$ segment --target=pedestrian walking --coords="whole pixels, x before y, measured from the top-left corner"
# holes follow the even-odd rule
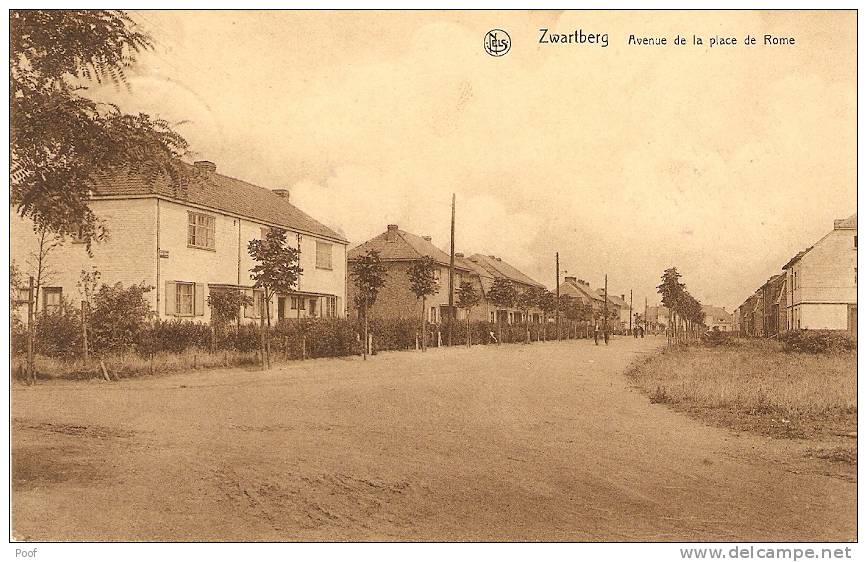
[[[599,331],[599,326],[597,322],[594,326],[594,342],[598,347]]]

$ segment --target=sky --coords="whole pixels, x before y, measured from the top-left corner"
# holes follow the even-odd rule
[[[287,188],[296,206],[346,235],[352,248],[395,224],[448,250],[451,194],[456,196],[456,251],[497,255],[553,289],[555,279],[554,254],[560,252],[561,275],[575,275],[600,288],[607,273],[610,293],[633,295],[637,307],[660,300],[654,289],[664,268],[676,266],[692,294],[704,303],[734,309],[799,250],[814,243],[856,208],[856,22],[854,12],[655,12],[457,11],[373,12],[142,11],[132,15],[154,38],[155,50],[140,55],[127,90],[111,85],[91,88],[92,97],[169,120],[190,143],[194,158],[214,161],[218,172],[269,188]],[[609,33],[609,46],[539,44],[540,28],[553,33]],[[482,46],[487,30],[505,29],[513,40],[509,53],[491,57]],[[629,45],[628,36],[669,38],[667,46]],[[762,46],[764,34],[796,38],[793,46]],[[704,46],[670,44],[677,35],[704,37]],[[711,36],[734,36],[739,45],[707,47]],[[747,33],[759,38],[756,46],[740,45]]]

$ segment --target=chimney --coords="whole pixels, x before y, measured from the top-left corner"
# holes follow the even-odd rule
[[[565,282],[570,282],[574,283],[577,281],[575,276],[565,276],[564,279]]]
[[[621,297],[621,301],[622,299],[625,303],[625,294],[622,294]]]
[[[460,252],[456,252],[455,255],[456,258],[464,258],[464,254]]]
[[[387,230],[390,231],[397,231],[398,229],[398,225],[394,224],[391,224],[387,225]]]
[[[216,167],[215,163],[204,160],[199,161],[194,161],[194,167],[198,170],[204,172],[213,173],[216,171]]]
[[[288,199],[290,194],[289,190],[284,188],[276,188],[271,190],[272,192],[273,193],[281,197],[286,198]]]
[[[425,241],[430,242],[432,241],[432,237],[428,235],[424,236],[421,237],[425,240]]]

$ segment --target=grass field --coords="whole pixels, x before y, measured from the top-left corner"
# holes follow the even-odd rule
[[[634,366],[629,373],[630,380],[647,394],[653,402],[665,403],[709,421],[739,430],[752,431],[775,437],[807,438],[854,433],[856,429],[856,353],[814,354],[784,352],[777,342],[766,340],[747,340],[741,339],[716,347],[696,346],[670,349]],[[847,446],[831,456],[842,459],[854,459],[855,440],[851,439],[851,452]]]

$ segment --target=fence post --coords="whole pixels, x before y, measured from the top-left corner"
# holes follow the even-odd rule
[[[302,333],[301,342],[301,359],[302,361],[306,359],[306,335]]]
[[[82,300],[81,303],[81,312],[82,334],[82,344],[83,358],[85,367],[86,367],[89,359],[88,347],[87,330],[87,305],[86,301]]]

